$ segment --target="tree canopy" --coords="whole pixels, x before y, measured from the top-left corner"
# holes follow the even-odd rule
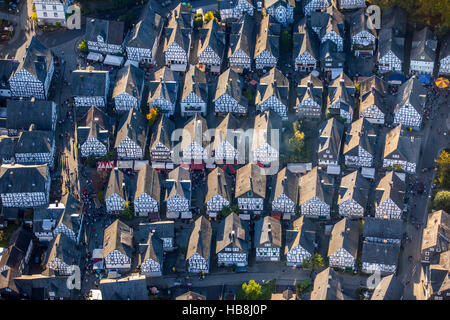
[[[254,281],[255,280],[251,280],[247,283],[243,283],[241,288],[243,296],[242,297],[243,300],[255,300],[259,299],[262,295],[262,285],[259,284]]]
[[[433,201],[433,208],[436,210],[443,210],[447,212],[450,212],[450,191],[438,191]]]
[[[436,161],[438,169],[437,174],[437,179],[439,186],[439,187],[443,188],[450,189],[450,153],[445,150],[443,150],[440,154],[438,159]]]

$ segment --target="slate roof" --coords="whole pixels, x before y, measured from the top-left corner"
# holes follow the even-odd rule
[[[338,251],[338,250],[343,249],[356,259],[357,255],[358,246],[359,240],[359,226],[357,221],[351,220],[347,218],[343,218],[343,219],[336,223],[333,227],[331,234],[328,251],[328,256],[330,256]]]
[[[263,175],[261,168],[253,164],[250,163],[238,169],[236,174],[235,191],[235,198],[241,197],[260,197],[264,199],[266,196],[266,188],[267,176]],[[251,196],[249,194],[250,191]]]
[[[390,171],[380,180],[376,188],[375,195],[375,206],[377,207],[385,201],[390,198],[401,210],[403,207],[403,201],[405,193],[406,186],[404,182],[392,171]]]
[[[81,253],[76,247],[76,243],[69,237],[64,233],[59,233],[53,240],[50,244],[48,254],[46,261],[47,268],[49,268],[49,263],[51,263],[54,259],[58,259],[68,265],[77,265],[80,261]]]
[[[439,60],[441,60],[449,56],[450,56],[450,32],[441,42],[441,44]]]
[[[272,247],[276,247],[281,248],[282,244],[282,230],[280,221],[270,216],[265,216],[264,218],[260,219],[255,222],[254,230],[254,239],[253,237],[255,247],[261,247],[269,243]]]
[[[255,33],[255,22],[254,18],[246,13],[245,12],[239,21],[232,24],[230,39],[230,43],[228,51],[228,58],[236,52],[236,51],[241,50],[246,53],[248,57],[252,59],[254,55]],[[228,1],[222,1],[225,3]]]
[[[189,94],[193,93],[203,101],[203,102],[208,103],[208,85],[205,73],[201,71],[197,66],[192,66],[186,73],[182,92],[181,103],[187,98]]]
[[[220,195],[231,203],[232,199],[232,194],[231,187],[233,186],[232,181],[230,176],[220,168],[217,167],[211,171],[207,176],[207,193],[205,197],[205,204],[215,196]]]
[[[386,116],[388,114],[388,110],[389,106],[388,105],[386,96],[376,89],[372,87],[372,89],[363,95],[360,96],[360,103],[359,112],[360,114],[371,106],[376,105],[379,110]]]
[[[181,295],[176,297],[175,300],[206,300],[206,297],[204,296],[191,291],[189,291]]]
[[[400,244],[384,243],[375,243],[364,241],[362,249],[362,262],[365,263],[381,264],[390,265],[397,265],[400,252]]]
[[[146,118],[138,111],[131,109],[121,119],[119,125],[119,129],[117,132],[115,144],[115,148],[127,137],[129,138],[140,147],[144,149],[145,145],[148,126],[148,122]]]
[[[370,183],[362,176],[360,172],[356,170],[346,176],[342,177],[340,186],[338,194],[338,198],[337,203],[339,205],[351,199],[352,199],[359,204],[365,209],[366,204],[370,189]]]
[[[344,126],[334,118],[330,118],[330,119],[322,124],[319,128],[319,146],[317,152],[320,153],[326,150],[330,150],[330,154],[336,157],[339,153],[344,131]]]
[[[280,25],[276,23],[270,21],[270,15],[265,15],[267,16],[263,17],[260,23],[260,28],[256,38],[254,54],[255,60],[265,49],[276,58],[278,59],[279,55],[279,43],[280,29]]]
[[[113,169],[110,173],[107,185],[106,186],[104,198],[107,199],[114,193],[115,193],[125,200],[128,200],[127,187],[123,188],[123,183],[127,183],[125,181],[125,177],[124,173],[120,170]]]
[[[85,37],[86,41],[90,41],[97,42],[97,37],[98,35],[102,36],[104,42],[108,44],[118,45],[122,45],[124,40],[124,34],[125,26],[124,22],[116,21],[112,21],[95,18],[86,18],[86,30]]]
[[[336,6],[330,5],[324,12],[316,11],[312,11],[310,14],[310,19],[309,24],[310,22],[311,27],[315,27],[324,28],[330,23],[330,20],[334,20],[337,25],[343,30],[345,23],[345,19],[343,14],[338,10]]]
[[[450,218],[449,214],[442,210],[438,210],[428,215],[427,224],[423,231],[422,244],[421,250],[425,250],[429,248],[433,248],[438,249],[443,252],[450,250]]]
[[[163,47],[164,53],[168,47],[174,43],[178,44],[187,54],[189,51],[190,39],[188,35],[192,32],[192,12],[180,3],[177,7],[172,10],[169,17],[168,23],[164,31],[164,36]]]
[[[406,11],[398,7],[394,7],[388,11],[383,11],[382,19],[381,23],[382,29],[392,29],[394,37],[406,37],[407,21],[407,15]]]
[[[10,60],[0,59],[0,87],[4,87],[4,88],[8,87],[7,83],[11,78],[18,68],[20,64],[18,61],[14,60]]]
[[[18,137],[3,136],[0,136],[0,158],[3,159],[13,159],[15,155],[15,149],[18,139]]]
[[[368,93],[372,91],[372,88],[378,92],[383,96],[384,96],[388,93],[389,85],[387,82],[380,78],[375,75],[361,81],[360,82],[360,95],[361,97]]]
[[[415,31],[413,35],[411,53],[411,60],[417,60],[424,61],[435,62],[437,43],[437,38],[433,33],[428,27],[424,27],[421,31]],[[425,57],[425,59],[421,59],[421,55]]]
[[[242,105],[243,107],[247,108],[249,102],[243,95],[244,82],[238,74],[230,68],[229,68],[221,74],[218,79],[217,84],[215,97],[212,102],[214,102],[220,97],[224,94],[228,94],[228,95],[236,100],[238,104]]]
[[[371,19],[367,16],[365,12],[365,8],[361,8],[351,15],[349,20],[350,28],[350,36],[351,38],[355,36],[359,33],[363,31],[366,31],[373,35],[376,39],[377,35],[375,30],[377,29],[374,27],[372,19]],[[370,28],[367,26],[370,25]]]
[[[128,41],[126,47],[133,47],[149,49],[153,49],[160,34],[161,34],[165,19],[151,7],[150,1],[146,6],[141,17],[132,30]]]
[[[372,295],[371,300],[399,300],[403,297],[403,293],[404,287],[402,283],[398,278],[393,275],[388,275],[390,276],[383,277],[375,289]]]
[[[314,281],[313,290],[310,297],[311,300],[345,300],[342,291],[342,280],[340,276],[334,271],[328,267],[317,275]]]
[[[211,252],[212,236],[212,229],[211,224],[207,218],[203,215],[195,220],[193,231],[191,232],[188,244],[186,256],[186,261],[195,254],[197,253],[207,261],[209,260]]]
[[[394,113],[398,112],[399,109],[408,103],[422,116],[424,115],[424,110],[423,106],[426,98],[427,92],[423,85],[418,81],[417,77],[413,77],[409,79],[409,80],[402,84],[398,90],[398,93],[396,97],[396,104],[394,109]]]
[[[405,230],[404,224],[402,220],[388,219],[384,219],[369,217],[365,217],[364,222],[363,237],[365,238],[369,237],[385,239],[402,239],[404,230]]]
[[[443,293],[450,290],[450,271],[446,268],[440,265],[431,265],[430,268],[430,275],[431,293],[434,294]]]
[[[110,225],[104,230],[103,253],[103,259],[115,250],[117,250],[131,259],[131,256],[133,244],[133,229],[128,226],[124,223],[117,219]]]
[[[404,45],[398,40],[394,39],[393,29],[382,29],[379,33],[378,42],[378,59],[385,56],[389,51],[392,51],[398,59],[402,62],[404,61]]]
[[[344,145],[343,154],[350,156],[358,156],[358,147],[360,146],[370,154],[373,156],[375,155],[376,146],[375,144],[377,129],[365,118],[360,118],[352,123],[346,136]]]
[[[109,72],[102,70],[95,70],[91,67],[89,67],[85,70],[74,70],[71,74],[71,84],[72,96],[98,96],[105,97],[107,94],[106,90],[107,88],[107,80]]]
[[[8,129],[27,130],[31,124],[35,124],[37,130],[52,131],[52,123],[53,101],[37,100],[7,100],[6,104],[7,108],[7,115],[6,126]]]
[[[280,70],[276,68],[272,68],[262,77],[261,77],[257,87],[255,102],[256,106],[261,104],[271,97],[275,97],[288,108],[289,102],[289,82],[287,78]]]
[[[300,246],[305,250],[311,254],[313,254],[315,249],[315,245],[316,228],[314,224],[310,220],[304,216],[301,216],[293,222],[292,228],[286,230],[286,235],[285,249],[284,253],[285,255],[291,250],[298,246]]]
[[[94,106],[92,106],[81,119],[79,122],[79,127],[90,127],[93,122],[97,123],[101,129],[106,130],[110,130],[109,120],[107,115],[103,111],[98,108]]]
[[[247,222],[241,220],[235,213],[232,213],[219,223],[216,237],[217,241],[216,246],[216,253],[220,253],[223,249],[231,244],[243,251],[247,253],[250,248],[250,238],[249,233],[248,226]]]
[[[203,136],[208,129],[207,123],[205,119],[197,113],[184,125],[184,132],[187,134],[183,134],[181,142],[180,150],[182,151],[186,149],[192,142],[197,142],[200,146],[205,147],[209,144],[208,143]]]
[[[328,39],[320,45],[320,56],[321,64],[323,65],[327,61],[331,59],[331,63],[333,68],[341,68],[344,66],[345,58],[345,53],[343,52],[338,52],[337,49],[337,45],[332,41]]]
[[[169,120],[169,118],[163,114],[162,114],[160,118],[157,123],[152,126],[153,134],[152,132],[150,144],[150,149],[153,149],[157,143],[161,143],[165,146],[170,150],[172,145],[171,138],[172,133],[175,128],[175,126],[173,122]]]
[[[343,79],[343,84],[345,88],[346,88],[349,94],[353,94],[355,91],[355,85],[352,80],[346,73],[343,72],[329,84],[328,87],[330,91],[333,91],[342,86],[342,81]]]
[[[116,279],[102,279],[100,282],[100,288],[102,295],[102,300],[148,300],[148,292],[146,279],[146,275],[133,275],[122,278]]]
[[[174,238],[175,234],[174,221],[157,221],[159,222],[147,223],[140,223],[134,232],[134,236],[138,243],[146,243],[151,232],[154,231],[154,235],[161,239],[164,238]]]
[[[23,165],[15,164],[13,165],[2,165],[0,168],[0,193],[17,193],[40,192],[45,191],[47,178],[48,169],[47,165]]]
[[[215,18],[210,20],[210,21],[203,25],[203,28],[199,30],[199,39],[197,55],[200,56],[206,48],[210,48],[218,57],[222,59],[224,54],[225,46],[225,33],[217,22]]]
[[[147,102],[150,102],[159,97],[163,98],[172,104],[176,104],[178,89],[179,77],[177,73],[172,71],[169,67],[164,66],[151,74],[149,78],[149,92]]]
[[[131,64],[122,68],[117,72],[116,79],[116,83],[113,90],[112,99],[123,93],[127,93],[131,96],[137,99],[139,102],[143,94],[144,84],[144,72],[140,69]]]
[[[36,36],[33,36],[27,45],[18,50],[17,51],[15,58],[20,64],[16,71],[23,69],[30,73],[33,77],[44,83],[47,77],[48,72],[51,66],[53,58],[51,50],[45,46],[38,40]]]
[[[93,137],[99,141],[101,141],[104,145],[108,146],[109,142],[109,132],[106,130],[102,130],[101,127],[98,122],[92,122],[90,123],[88,127],[84,127],[78,126],[77,129],[77,134],[78,142],[79,142],[81,146],[89,137]]]
[[[251,151],[253,151],[263,144],[267,143],[272,146],[275,146],[281,142],[279,141],[272,141],[272,139],[276,139],[278,137],[272,135],[272,130],[277,130],[281,131],[281,117],[275,112],[271,108],[265,111],[256,115],[254,122],[253,132],[251,144]]]
[[[19,272],[20,265],[25,257],[30,242],[33,238],[32,234],[21,227],[12,233],[8,246],[3,253],[0,258],[0,268],[6,266]]]
[[[140,260],[141,264],[145,262],[146,260],[150,259],[157,263],[162,264],[163,262],[164,257],[163,252],[163,242],[160,238],[155,235],[151,233],[150,233],[147,240],[146,244],[144,246],[140,246],[141,253]]]
[[[401,136],[402,125],[398,125],[393,129],[386,134],[385,145],[384,149],[383,158],[388,158],[391,154],[395,152],[399,154],[401,158],[400,158],[412,163],[418,163],[419,154],[420,150],[420,143],[413,137]]]
[[[214,152],[219,146],[222,142],[226,141],[230,143],[233,147],[238,146],[241,140],[239,136],[237,138],[238,144],[235,143],[233,134],[227,135],[233,131],[240,131],[241,127],[237,119],[233,115],[232,113],[228,113],[224,119],[217,125],[215,132],[215,137],[212,143]]]
[[[62,297],[65,299],[78,299],[78,290],[70,290],[67,285],[68,276],[57,276],[53,275],[49,276],[41,274],[34,274],[32,275],[23,275],[20,277],[14,279],[15,284],[18,289],[20,293],[25,294],[33,300],[48,300],[50,297],[49,293],[54,292],[57,297]]]
[[[63,212],[59,220],[57,225],[63,224],[70,230],[72,230],[77,235],[80,229],[81,220],[81,216],[83,213],[84,203],[76,198],[69,192],[61,201],[65,207]]]
[[[134,199],[136,200],[144,193],[150,196],[159,203],[161,198],[161,190],[162,184],[161,179],[157,171],[148,164],[139,170],[137,177],[136,188]]]
[[[300,191],[299,206],[316,197],[327,204],[331,205],[332,199],[332,195],[328,187],[331,185],[330,178],[316,167],[314,167],[311,171],[304,175],[300,179]]]
[[[299,193],[299,180],[297,176],[290,171],[285,167],[279,171],[275,179],[273,179],[272,186],[271,203],[283,194],[285,195],[292,201],[296,204],[298,203]]]
[[[314,33],[306,24],[306,19],[302,19],[294,28],[293,38],[293,56],[294,62],[297,57],[307,51],[311,56],[317,60],[320,60],[319,53],[319,49],[318,44],[319,42]]]
[[[39,131],[34,129],[34,123],[30,127],[29,131],[24,131],[20,132],[18,140],[16,146],[15,150],[16,154],[21,153],[32,153],[30,154],[39,153],[51,153],[53,148],[54,132],[52,131]]]

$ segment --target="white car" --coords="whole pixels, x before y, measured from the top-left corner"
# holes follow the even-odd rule
[[[262,3],[263,2],[259,1],[257,3],[257,11],[261,12],[262,10]]]

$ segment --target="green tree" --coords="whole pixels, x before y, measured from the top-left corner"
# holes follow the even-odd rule
[[[304,294],[312,291],[313,287],[311,282],[310,279],[305,279],[302,283],[298,284],[297,284],[296,288],[297,300],[301,300],[302,295]]]
[[[439,186],[439,187],[443,188],[450,189],[450,154],[447,150],[443,150],[440,154],[438,159],[436,160],[437,166],[437,179]]]
[[[436,210],[443,210],[447,212],[450,212],[450,191],[438,191],[433,201],[433,208]]]
[[[120,217],[124,220],[131,220],[134,216],[134,209],[132,203],[129,201],[128,201],[124,203],[123,207],[123,211],[120,215]]]
[[[398,164],[395,164],[393,165],[394,171],[399,172],[403,172],[403,169],[402,165]]]
[[[85,165],[88,168],[92,168],[96,167],[97,161],[96,157],[94,155],[90,155],[86,158]]]
[[[261,298],[262,294],[262,286],[254,281],[255,280],[251,280],[247,283],[242,283],[240,294],[238,294],[240,300],[257,300]]]
[[[85,40],[83,40],[78,46],[78,50],[82,52],[87,53],[88,51],[88,49],[87,44]]]
[[[214,17],[214,15],[212,11],[208,11],[204,16],[204,21],[207,22],[211,21]]]
[[[200,15],[198,18],[197,16],[194,20],[194,28],[199,29],[203,26],[203,19]]]
[[[292,50],[292,37],[289,31],[285,30],[281,32],[280,41],[280,48],[282,52],[291,52]]]
[[[288,141],[289,161],[296,162],[300,162],[304,159],[305,155],[305,133],[303,132],[299,121],[295,121],[293,124],[293,135]]]
[[[310,277],[312,278],[313,273],[317,270],[323,267],[324,267],[324,263],[323,258],[321,255],[316,253],[317,254],[315,254],[304,260],[301,266],[304,270],[305,269],[311,270]]]

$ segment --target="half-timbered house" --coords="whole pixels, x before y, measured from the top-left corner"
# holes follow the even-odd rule
[[[338,193],[338,198],[337,203],[339,210],[339,215],[344,217],[353,218],[353,217],[358,218],[363,217],[367,206],[367,199],[369,195],[370,189],[370,183],[363,177],[359,171],[353,171],[353,172],[343,177],[342,177]]]
[[[127,59],[136,63],[149,63],[154,64],[156,61],[157,50],[162,35],[165,19],[154,10],[148,2],[139,20],[134,26],[128,38],[127,38],[125,47],[127,54]]]
[[[382,276],[396,273],[400,251],[400,244],[388,243],[376,243],[364,241],[362,248],[362,255],[361,259],[362,265],[362,272],[371,274],[378,271]]]
[[[163,50],[165,58],[165,65],[174,71],[185,71],[188,65],[189,53],[191,45],[191,36],[193,25],[193,18],[192,11],[184,4],[180,3],[171,11],[168,19],[168,23],[164,30],[163,43]]]
[[[341,275],[339,274],[330,267],[329,267],[317,274],[314,280],[313,289],[310,296],[310,300],[351,300],[345,296],[343,292],[343,283],[344,281]]]
[[[277,23],[270,21],[270,15],[266,15],[268,16],[263,17],[260,24],[260,28],[256,38],[255,48],[254,53],[254,57],[256,68],[259,70],[267,68],[272,68],[276,67],[279,56],[280,51],[279,46],[279,39],[281,31],[281,26]]]
[[[173,144],[171,140],[171,136],[174,129],[174,124],[168,117],[163,114],[160,118],[157,123],[153,125],[153,132],[151,136],[150,147],[150,156],[152,167],[160,169],[166,169],[171,165],[173,169],[172,154]]]
[[[273,110],[267,110],[262,113],[258,114],[255,118],[253,132],[251,141],[250,158],[252,163],[261,163],[265,165],[278,161],[279,159],[281,124],[281,119]]]
[[[331,234],[328,251],[329,266],[344,269],[354,269],[356,265],[356,261],[359,239],[359,227],[358,222],[346,218],[344,218],[336,223],[333,227]]]
[[[333,115],[337,115],[344,119],[345,119],[346,123],[351,123],[353,119],[354,109],[355,111],[355,99],[352,93],[352,89],[348,89],[345,83],[345,79],[341,78],[337,87],[331,87],[328,93],[327,104],[327,112]]]
[[[369,217],[365,217],[364,222],[363,235],[364,241],[378,243],[386,243],[401,244],[401,242],[405,228],[404,227],[404,222],[401,220],[395,220]]]
[[[360,9],[351,16],[349,20],[350,26],[350,34],[351,40],[352,50],[355,56],[373,56],[376,49],[376,29],[373,23],[372,18],[365,13],[365,9]]]
[[[251,0],[218,0],[218,7],[220,15],[222,21],[226,21],[240,19],[243,15],[247,14],[253,16],[254,11],[254,7]]]
[[[15,136],[21,131],[28,130],[33,123],[36,130],[47,131],[55,131],[57,119],[56,103],[52,101],[36,100],[32,97],[31,100],[6,100],[6,111],[7,115],[6,122],[6,128],[8,131],[8,135]]]
[[[0,97],[4,97],[8,98],[12,96],[11,89],[9,81],[10,80],[12,76],[18,68],[19,64],[19,61],[11,60],[0,59]]]
[[[213,100],[215,113],[220,114],[230,113],[240,115],[244,115],[247,113],[248,103],[249,103],[247,99],[243,94],[244,82],[238,74],[230,68],[229,68],[220,75],[217,81],[217,86],[215,96]]]
[[[315,251],[316,237],[316,229],[313,223],[303,215],[293,222],[293,226],[286,231],[286,239],[284,253],[286,260],[286,265],[300,267],[304,261],[304,260],[309,258],[313,255]]]
[[[198,113],[206,117],[208,98],[208,84],[206,78],[206,74],[194,65],[186,73],[180,102],[181,112],[181,116],[192,116]]]
[[[370,123],[375,124],[384,124],[386,116],[389,113],[388,110],[387,96],[388,92],[388,85],[383,79],[373,76],[360,82],[360,96],[359,117],[367,119]]]
[[[241,164],[244,160],[245,153],[242,147],[243,135],[239,123],[234,116],[230,112],[220,123],[216,128],[215,133],[214,141],[212,143],[212,150],[214,153],[215,162],[218,163],[230,162],[233,163],[236,161]]]
[[[311,74],[301,80],[297,88],[297,95],[296,104],[294,108],[296,112],[297,117],[302,118],[320,118],[322,113],[323,89],[323,85],[319,78]]]
[[[431,264],[426,270],[426,272],[423,277],[424,285],[425,293],[424,291],[425,297],[429,300],[449,300],[450,296],[450,273],[448,263],[450,256],[450,251],[441,254],[439,262],[435,264]]]
[[[235,186],[235,198],[237,201],[241,219],[250,220],[250,214],[258,215],[262,213],[264,209],[264,201],[266,197],[266,188],[267,176],[262,174],[262,169],[256,165],[252,164],[247,164],[237,170]]]
[[[14,162],[15,160],[14,155],[15,157],[15,149],[17,142],[18,138],[17,136],[13,137],[7,136],[0,136],[0,162],[3,164],[9,164]]]
[[[255,21],[253,17],[247,14],[245,14],[239,21],[232,23],[230,34],[230,42],[228,50],[228,59],[230,67],[233,71],[240,73],[251,68],[253,56],[254,56],[255,35]]]
[[[421,263],[437,263],[442,252],[450,251],[450,215],[443,210],[439,210],[431,213],[428,216],[426,227],[424,228],[423,232],[421,248]]]
[[[331,4],[329,0],[301,0],[302,2],[303,11],[305,16],[308,16],[313,12],[326,10]]]
[[[404,292],[404,286],[400,279],[392,274],[388,276],[382,278],[381,280],[375,288],[370,300],[402,300]]]
[[[81,217],[83,213],[83,202],[77,199],[70,193],[69,193],[62,199],[61,203],[64,207],[63,211],[59,219],[53,232],[53,236],[55,237],[62,232],[64,234],[77,244],[79,243],[82,230]]]
[[[331,73],[331,78],[333,79],[343,72],[344,68],[344,64],[346,60],[344,52],[339,52],[335,43],[330,40],[326,40],[325,42],[321,43],[320,48],[320,61],[321,71],[325,73]]]
[[[183,135],[181,138],[180,150],[182,153],[182,161],[184,162],[201,165],[204,164],[204,160],[208,158],[209,154],[207,148],[208,143],[205,137],[205,133],[208,129],[206,120],[198,114],[194,114],[196,115],[188,121],[185,125],[183,131]]]
[[[134,211],[137,216],[147,216],[151,219],[159,220],[160,205],[161,195],[161,189],[162,185],[160,177],[157,171],[151,167],[148,164],[139,170],[136,183],[136,189],[134,195]]]
[[[267,72],[264,76],[260,78],[257,88],[255,100],[255,107],[262,112],[270,109],[277,113],[283,120],[288,120],[287,113],[289,105],[289,82],[286,76],[278,69],[274,67]]]
[[[299,195],[299,184],[298,177],[295,175],[285,167],[279,171],[276,177],[273,181],[271,190],[272,190],[271,196],[270,200],[272,208],[272,214],[277,215],[281,214],[283,219],[290,220],[292,216],[296,214]]]
[[[405,193],[406,187],[405,182],[401,180],[397,174],[393,171],[390,171],[381,179],[376,187],[375,194],[375,217],[379,218],[390,219],[401,219]]]
[[[189,241],[187,247],[186,260],[188,272],[193,273],[208,273],[209,271],[211,257],[212,233],[212,229],[211,224],[208,219],[201,215],[194,223],[194,227],[190,235]]]
[[[98,157],[105,156],[109,149],[110,128],[109,121],[105,113],[93,105],[80,121],[77,127],[77,139],[80,146],[81,156],[84,157],[88,157],[91,155]]]
[[[318,41],[315,34],[313,33],[311,28],[306,24],[306,19],[302,19],[294,28],[293,37],[293,57],[295,70],[299,72],[309,72],[316,69],[320,58],[319,53]]]
[[[410,60],[410,73],[414,72],[421,74],[433,74],[434,68],[434,64],[436,59],[437,39],[433,33],[428,27],[424,27],[422,30],[414,32],[412,40],[412,44]]]
[[[342,10],[348,10],[360,8],[365,8],[366,6],[366,1],[364,0],[338,0],[339,2],[339,8]]]
[[[32,222],[33,232],[38,241],[42,243],[48,242],[53,240],[54,236],[53,232],[62,215],[64,211],[64,204],[58,202],[51,204],[47,207],[35,208],[33,214],[33,220]]]
[[[54,272],[59,276],[69,276],[73,274],[75,270],[74,266],[78,267],[80,260],[81,255],[80,251],[76,248],[76,242],[65,234],[61,233],[56,236],[54,240],[50,243],[45,263],[46,267]]]
[[[150,234],[162,240],[163,244],[163,251],[172,251],[176,248],[174,239],[175,235],[174,221],[169,221],[160,221],[149,223],[140,223],[134,230],[134,237],[137,243],[142,244],[146,243]]]
[[[74,105],[77,107],[89,107],[93,106],[98,107],[106,107],[110,81],[109,75],[109,71],[101,70],[95,70],[91,67],[87,67],[86,70],[74,70],[71,74],[71,86],[72,96],[74,100]]]
[[[319,171],[317,167],[314,167],[311,171],[307,173],[300,178],[300,190],[299,205],[301,210],[301,214],[309,218],[322,218],[329,219],[331,210],[332,198],[332,185],[330,177],[322,171]]]
[[[282,230],[280,221],[273,217],[265,216],[265,217],[255,222],[254,231],[255,229],[254,237],[253,241],[256,253],[256,261],[280,261],[281,257],[282,235]]]
[[[131,265],[133,245],[133,229],[121,221],[117,219],[104,230],[103,251],[104,268],[110,273],[120,273],[129,271],[131,269]]]
[[[95,18],[86,18],[86,28],[85,39],[87,43],[88,49],[91,52],[95,52],[105,54],[121,54],[123,50],[125,23],[120,21],[106,20]]]
[[[119,125],[114,146],[117,152],[118,159],[129,160],[133,160],[142,159],[144,156],[148,130],[148,122],[144,116],[138,111],[131,108],[121,119]]]
[[[400,86],[396,98],[394,110],[394,125],[398,124],[418,130],[420,129],[423,119],[427,93],[425,89],[415,76],[414,76]]]
[[[32,124],[28,131],[22,131],[19,135],[15,148],[15,155],[14,155],[16,163],[20,164],[29,165],[29,164],[34,165],[47,164],[52,169],[54,162],[55,144],[54,133],[50,131],[40,131],[36,130],[34,124]]]
[[[140,253],[139,258],[139,264],[141,273],[148,277],[157,277],[162,276],[163,264],[164,257],[163,246],[163,241],[156,236],[154,234],[150,233],[146,242],[145,245],[140,245],[139,248]]]
[[[110,214],[118,214],[122,212],[125,204],[128,199],[128,189],[126,186],[125,178],[123,172],[116,168],[111,171],[107,185],[104,194],[105,203],[106,207],[106,212]]]
[[[127,111],[131,109],[135,109],[139,110],[141,103],[143,93],[144,85],[144,72],[138,68],[130,64],[119,70],[116,76],[116,82],[113,90],[112,97],[114,101],[115,110],[119,112],[123,111]]]
[[[192,218],[191,205],[191,201],[192,185],[189,171],[179,166],[175,169],[169,172],[168,178],[166,180],[166,184],[165,199],[167,208],[166,217],[169,219],[175,219],[179,218],[188,219]]]
[[[9,84],[11,92],[11,96],[16,98],[25,97],[33,97],[45,100],[48,98],[48,93],[54,71],[54,63],[53,54],[50,49],[44,46],[34,35],[29,42],[18,50],[14,59],[19,62],[19,63],[9,79]]]
[[[377,132],[374,126],[365,118],[360,118],[351,124],[346,136],[344,145],[343,154],[345,158],[345,165],[352,167],[372,167],[376,150],[376,142]]]
[[[232,201],[232,193],[231,189],[232,185],[231,177],[220,168],[217,167],[209,173],[207,177],[207,193],[205,199],[206,211],[209,217],[215,218],[221,212],[224,207],[229,207]]]
[[[157,107],[161,113],[164,113],[170,116],[174,114],[175,110],[175,105],[177,101],[178,94],[179,76],[176,72],[174,72],[169,68],[164,66],[151,74],[149,78],[149,92],[148,97],[147,104],[149,108]]]
[[[277,22],[285,26],[289,23],[292,23],[294,20],[294,16],[295,0],[268,0],[263,2],[266,9],[267,14],[276,19]]]
[[[439,57],[439,67],[438,74],[441,75],[450,75],[450,34],[444,38],[441,43],[441,45]]]
[[[145,275],[134,274],[129,276],[119,278],[115,278],[109,279],[107,278],[100,280],[100,289],[102,300],[149,300],[149,294],[147,286],[147,280]]]
[[[330,119],[319,126],[319,135],[318,158],[318,163],[321,165],[339,165],[340,151],[341,145],[344,132],[344,128],[343,124],[338,121],[334,118],[330,118]]]
[[[417,138],[405,136],[402,136],[402,126],[398,125],[386,134],[383,156],[383,168],[393,168],[398,166],[407,173],[413,174],[415,173],[419,158],[421,140]]]
[[[40,207],[48,205],[49,199],[50,186],[51,182],[49,169],[47,165],[29,165],[8,164],[0,166],[0,196],[2,201],[3,207],[24,208]]]
[[[73,2],[73,0],[33,0],[34,9],[36,13],[37,23],[40,25],[47,25],[45,24],[55,25],[66,26],[66,15],[68,15],[69,7]]]
[[[22,227],[20,227],[15,231],[13,232],[9,240],[8,246],[2,253],[0,260],[0,272],[3,273],[9,270],[14,270],[20,275],[25,271],[33,250],[33,235]]]
[[[216,252],[219,266],[230,266],[234,265],[237,267],[246,267],[248,263],[248,259],[249,251],[251,246],[248,223],[240,219],[235,213],[232,213],[222,220],[218,226],[216,238]]]
[[[197,55],[196,59],[198,63],[205,66],[205,70],[214,73],[220,73],[220,71],[224,55],[225,49],[225,33],[222,29],[218,23],[215,18],[205,24],[203,28],[199,30],[198,40],[197,45]]]

